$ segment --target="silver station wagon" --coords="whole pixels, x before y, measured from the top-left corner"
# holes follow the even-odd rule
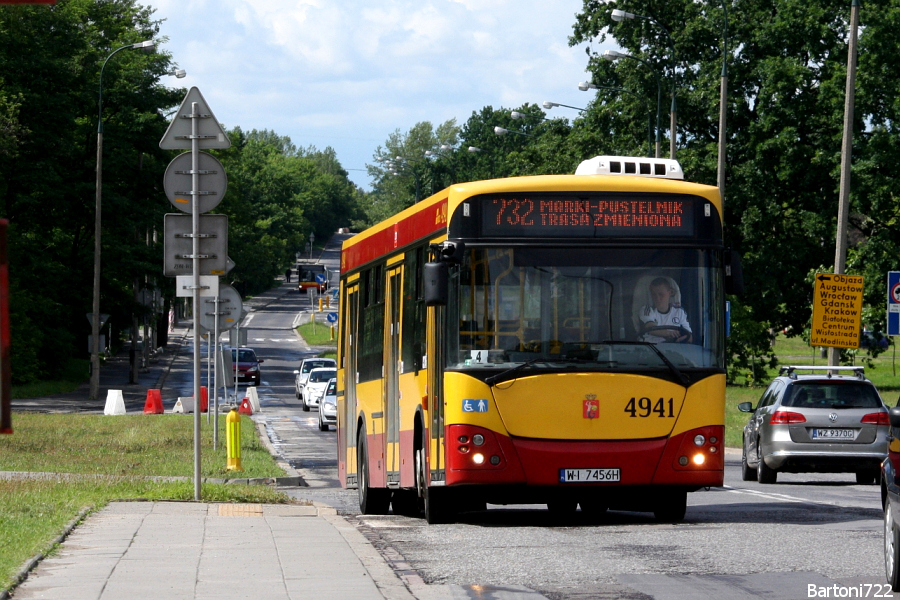
[[[887,437],[890,426],[888,412],[874,385],[865,377],[863,367],[823,367],[789,366],[782,368],[780,374],[765,391],[756,407],[749,402],[738,404],[738,410],[753,414],[743,430],[742,477],[746,482],[755,479],[761,483],[775,483],[779,472],[854,472],[858,484],[873,484],[879,479],[881,463],[887,455]],[[799,370],[810,374],[798,374]]]

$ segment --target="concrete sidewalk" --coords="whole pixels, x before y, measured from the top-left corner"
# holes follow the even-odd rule
[[[216,504],[177,502],[115,502],[95,514],[76,527],[55,555],[42,561],[25,582],[13,592],[13,599],[105,600],[178,599],[379,599],[404,600],[414,598],[365,537],[327,506]]]

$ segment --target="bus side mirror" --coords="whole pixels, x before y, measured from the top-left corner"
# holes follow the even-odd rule
[[[426,306],[445,306],[448,300],[449,274],[449,265],[445,262],[429,262],[424,265],[424,298]]]
[[[740,295],[744,294],[744,283],[740,256],[737,251],[732,250],[726,251],[725,256],[725,291],[727,294]]]

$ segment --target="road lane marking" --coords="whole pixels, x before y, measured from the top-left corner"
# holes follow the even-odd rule
[[[727,485],[723,485],[722,489],[729,492],[741,494],[747,494],[758,497],[781,502],[796,503],[842,508],[865,509],[873,508],[859,504],[852,504],[833,501],[813,500],[806,499],[784,494],[765,492],[744,488],[737,488]]]

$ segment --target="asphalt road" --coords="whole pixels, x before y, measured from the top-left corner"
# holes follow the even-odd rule
[[[258,416],[283,459],[302,472],[310,487],[290,489],[293,496],[332,504],[361,530],[389,560],[411,569],[400,576],[419,577],[428,583],[461,586],[471,598],[510,598],[519,585],[554,599],[619,598],[725,598],[892,597],[884,584],[879,487],[857,485],[852,475],[780,474],[776,485],[740,481],[740,455],[728,454],[725,486],[690,494],[686,519],[680,524],[657,524],[649,514],[610,511],[601,522],[554,520],[543,506],[491,506],[484,512],[467,514],[459,524],[427,526],[423,520],[397,516],[359,516],[355,491],[341,490],[336,479],[335,433],[318,431],[316,410],[304,414],[294,396],[292,371],[301,358],[315,354],[289,330],[306,298],[293,292],[248,317],[249,343],[265,361],[260,395],[263,411]]]

